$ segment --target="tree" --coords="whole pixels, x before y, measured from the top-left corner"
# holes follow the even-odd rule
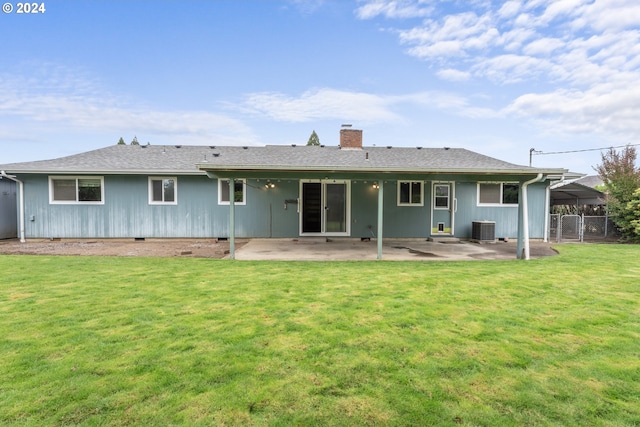
[[[124,140],[121,136],[117,144],[118,145],[126,145]]]
[[[140,145],[138,141],[136,136],[134,136],[133,140],[132,140],[130,145]]]
[[[315,129],[310,136],[308,141],[306,145],[309,146],[318,146],[320,145],[320,141],[318,136],[316,132],[315,133]]]
[[[640,169],[635,166],[637,154],[634,146],[627,146],[619,152],[611,148],[607,152],[602,154],[602,163],[595,168],[603,182],[607,193],[607,207],[609,214],[622,235],[623,240],[634,241],[640,241],[640,230],[635,226],[640,220],[640,192],[636,191],[640,188]]]

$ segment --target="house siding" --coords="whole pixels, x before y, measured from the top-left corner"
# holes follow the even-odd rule
[[[229,205],[218,205],[218,182],[203,175],[170,175],[177,178],[177,205],[150,205],[148,197],[149,176],[145,175],[104,175],[104,205],[49,204],[48,174],[24,174],[18,177],[25,182],[25,230],[27,238],[211,238],[229,237]],[[299,207],[296,202],[299,196],[300,181],[296,179],[274,180],[275,188],[265,188],[266,180],[246,180],[246,205],[235,204],[236,237],[289,238],[299,237]],[[469,176],[465,181],[455,182],[455,196],[458,201],[455,216],[455,237],[471,238],[472,221],[487,220],[496,221],[496,237],[516,237],[518,222],[518,206],[477,206],[477,181],[487,180]],[[387,179],[384,183],[383,237],[410,238],[426,238],[430,236],[431,221],[432,181],[424,181],[424,206],[397,206],[397,179]],[[375,237],[377,233],[378,190],[372,187],[374,180],[352,180],[351,185],[351,237]],[[529,186],[530,238],[544,238],[545,200],[545,183]],[[448,181],[456,181],[450,177],[445,177]]]
[[[496,238],[516,238],[518,226],[518,205],[490,206],[477,206],[477,182],[459,182],[456,186],[457,210],[455,218],[455,236],[462,238],[470,238],[472,234],[472,222],[477,221],[495,221],[495,232]],[[544,234],[546,183],[531,184],[528,189],[529,203],[529,210],[530,238],[542,239]]]

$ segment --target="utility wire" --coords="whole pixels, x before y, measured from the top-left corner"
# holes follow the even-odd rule
[[[530,153],[533,155],[546,155],[565,154],[581,152],[595,151],[599,151],[611,149],[616,148],[624,148],[630,146],[640,146],[640,144],[626,144],[628,145],[617,146],[613,146],[601,148],[586,149],[566,151],[548,152],[538,151],[532,148]]]

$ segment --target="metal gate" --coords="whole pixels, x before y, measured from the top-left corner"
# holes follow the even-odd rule
[[[581,242],[585,240],[603,239],[611,237],[616,237],[616,230],[608,216],[561,215],[559,214],[550,214],[550,238],[555,238],[557,242],[568,241],[577,241]]]

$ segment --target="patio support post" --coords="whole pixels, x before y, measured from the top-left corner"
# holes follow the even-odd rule
[[[384,196],[383,198],[384,181],[379,179],[378,186],[379,184],[378,193],[378,206],[377,243],[377,259],[380,260],[382,259],[382,251],[383,229],[383,204]]]
[[[520,190],[518,196],[518,215],[517,238],[517,247],[516,251],[517,251],[516,255],[517,259],[522,259],[524,254],[523,247],[523,198],[522,183],[520,183]]]
[[[231,178],[233,179],[229,179],[229,209],[229,234],[230,250],[229,248],[230,259],[235,260],[235,197],[235,179]]]
[[[547,243],[549,239],[548,240],[549,235],[550,209],[550,184],[545,187],[545,210],[544,233],[543,242]]]

